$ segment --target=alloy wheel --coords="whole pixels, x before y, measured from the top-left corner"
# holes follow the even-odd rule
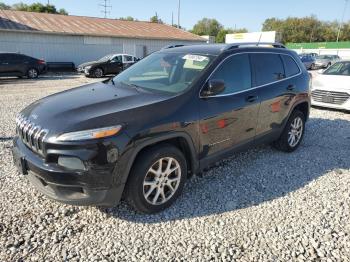
[[[300,117],[297,117],[292,121],[290,129],[288,133],[288,143],[290,147],[296,147],[300,141],[304,130],[303,121]]]
[[[143,195],[146,200],[149,204],[156,205],[160,205],[165,203],[173,197],[177,190],[180,184],[181,178],[181,168],[179,162],[174,158],[170,157],[166,157],[160,159],[151,166],[148,171],[144,179],[143,186]]]

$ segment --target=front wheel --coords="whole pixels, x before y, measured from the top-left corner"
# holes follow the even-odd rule
[[[178,198],[182,191],[187,177],[187,166],[186,161],[181,151],[175,147],[170,145],[161,145],[143,152],[136,159],[126,186],[126,201],[139,212],[148,213],[150,214],[160,212],[168,207]]]
[[[274,142],[274,146],[279,150],[286,152],[292,152],[296,150],[299,146],[301,142],[304,135],[305,129],[305,116],[301,111],[297,110],[291,114],[291,115],[288,121],[282,134],[278,140]]]
[[[96,68],[93,72],[93,76],[96,78],[101,78],[104,74],[103,70],[100,68]]]

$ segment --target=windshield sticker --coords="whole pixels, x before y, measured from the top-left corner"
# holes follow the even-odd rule
[[[200,62],[202,62],[208,59],[206,58],[208,57],[197,55],[188,54],[184,56],[183,59],[188,60]]]

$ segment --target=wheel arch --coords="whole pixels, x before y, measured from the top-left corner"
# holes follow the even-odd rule
[[[124,179],[125,183],[127,182],[130,172],[137,158],[140,154],[146,150],[159,145],[164,144],[168,144],[172,145],[176,147],[183,153],[188,165],[189,169],[189,174],[193,174],[197,172],[199,168],[199,163],[197,157],[197,155],[194,144],[191,138],[187,133],[181,132],[175,132],[177,133],[163,135],[156,138],[149,139],[135,146],[129,162],[124,174],[126,175]]]

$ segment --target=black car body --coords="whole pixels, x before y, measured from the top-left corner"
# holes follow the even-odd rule
[[[262,143],[274,142],[284,151],[294,151],[299,144],[305,128],[294,131],[290,128],[308,119],[310,102],[309,91],[309,76],[297,54],[279,46],[273,48],[227,45],[203,45],[174,48],[154,53],[114,78],[114,81],[92,84],[53,95],[35,102],[23,110],[17,119],[17,135],[14,141],[13,155],[17,166],[44,194],[56,200],[69,204],[115,206],[124,192],[132,205],[142,212],[155,212],[164,209],[170,203],[160,204],[155,199],[155,206],[146,199],[137,200],[139,189],[138,176],[148,162],[163,156],[147,174],[157,171],[161,175],[151,182],[144,180],[143,193],[148,183],[157,183],[157,195],[159,185],[168,184],[169,188],[175,186],[171,181],[176,178],[166,180],[165,174],[175,164],[177,178],[182,180],[187,174],[195,174],[212,164],[236,151]],[[299,140],[292,147],[286,144],[288,133],[299,131]],[[171,76],[180,80],[168,86]],[[163,161],[168,161],[168,168],[163,170]],[[182,60],[181,75],[177,67]],[[176,183],[176,188],[180,188],[184,185]],[[146,71],[140,79],[140,72]]]
[[[45,73],[47,68],[46,63],[44,60],[34,58],[23,54],[15,53],[0,53],[0,76],[16,76],[21,77],[26,76],[30,78],[37,78],[40,74]]]
[[[133,64],[140,60],[132,55],[124,54],[110,54],[102,58],[97,61],[87,62],[82,64],[77,67],[77,72],[83,73],[87,76],[95,77],[97,78],[101,77],[105,75],[114,75],[119,73],[131,66]]]

